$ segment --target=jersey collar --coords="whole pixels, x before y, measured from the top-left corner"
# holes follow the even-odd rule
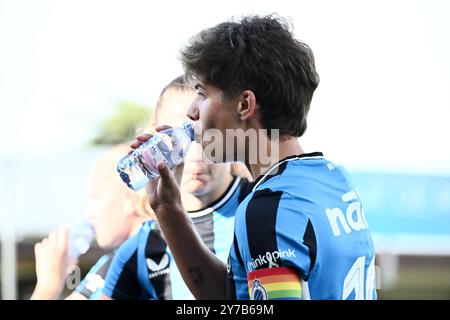
[[[241,181],[241,177],[235,176],[229,186],[227,190],[225,191],[223,195],[213,202],[206,207],[201,209],[192,211],[188,211],[189,216],[192,218],[196,218],[207,215],[208,214],[216,210],[226,203],[234,193],[238,187]]]
[[[254,187],[253,186],[252,191],[254,191],[263,183],[273,170],[279,167],[281,167],[277,174],[271,176],[273,176],[280,175],[284,170],[285,167],[287,163],[288,162],[296,160],[301,160],[318,159],[323,158],[323,153],[321,152],[314,152],[310,153],[306,153],[299,155],[295,155],[289,156],[280,160],[273,165],[263,174],[258,177],[253,183]]]

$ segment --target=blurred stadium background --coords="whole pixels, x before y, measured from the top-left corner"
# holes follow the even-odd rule
[[[28,299],[35,284],[33,245],[52,229],[83,215],[88,203],[87,184],[91,166],[106,145],[125,140],[146,123],[161,88],[182,72],[178,59],[179,50],[190,36],[202,29],[234,16],[275,13],[291,18],[296,36],[310,44],[315,53],[321,83],[312,104],[307,132],[302,141],[308,151],[321,150],[329,158],[341,163],[350,171],[364,204],[366,216],[376,242],[380,299],[450,299],[450,148],[446,138],[450,136],[450,21],[450,5],[446,0],[416,1],[229,1],[225,3],[168,1],[159,3],[146,1],[104,1],[0,0],[0,265],[1,299]],[[84,273],[102,252],[95,246],[81,258],[80,264]]]

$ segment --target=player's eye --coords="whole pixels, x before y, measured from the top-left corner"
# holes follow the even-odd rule
[[[203,100],[206,96],[203,92],[199,91],[197,91],[196,94],[199,95]]]

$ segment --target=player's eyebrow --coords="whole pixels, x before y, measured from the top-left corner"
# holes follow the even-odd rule
[[[206,90],[200,83],[196,83],[194,86],[194,89],[197,90],[200,88],[204,90]]]

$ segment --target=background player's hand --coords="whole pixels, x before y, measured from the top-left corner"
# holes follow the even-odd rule
[[[159,161],[157,167],[160,177],[155,179],[150,180],[146,187],[148,200],[150,205],[157,215],[165,209],[180,208],[182,207],[179,185],[181,180],[184,164],[183,162],[175,167],[171,172],[164,161]],[[136,137],[136,141],[130,146],[134,149],[137,149],[145,142],[150,139],[153,135],[149,134],[143,134]],[[157,132],[170,128],[170,126],[159,126],[154,129]]]
[[[63,290],[65,282],[65,280],[68,274],[68,269],[71,262],[68,255],[68,232],[65,226],[58,228],[58,230],[50,232],[48,237],[35,245],[35,253],[36,269],[37,283],[31,299],[58,299]]]

